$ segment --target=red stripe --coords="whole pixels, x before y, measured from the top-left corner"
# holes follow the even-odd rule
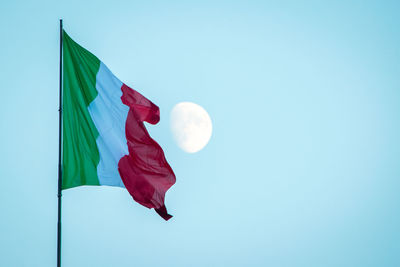
[[[134,90],[123,84],[121,88],[123,94],[121,98],[123,103],[130,107],[126,123],[125,130],[129,154],[121,158],[118,164],[120,176],[126,188],[135,201],[146,207],[155,209],[160,216],[167,220],[173,216],[168,214],[164,204],[165,192],[175,183],[176,179],[172,169],[166,160],[162,149],[157,142],[152,139],[145,127],[143,121],[146,121],[152,124],[158,123],[160,116],[159,108],[150,101]]]

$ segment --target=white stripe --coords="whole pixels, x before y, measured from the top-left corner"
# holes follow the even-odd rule
[[[121,88],[123,83],[117,79],[105,65],[101,61],[99,70],[96,79],[96,88],[98,92],[98,96],[91,102],[88,108],[90,114],[99,133],[99,135],[96,141],[100,156],[100,161],[97,170],[100,185],[107,185],[125,187],[118,172],[118,162],[123,156],[128,154],[128,150],[125,132],[125,125],[129,109],[129,107],[123,104],[121,100],[122,93]]]

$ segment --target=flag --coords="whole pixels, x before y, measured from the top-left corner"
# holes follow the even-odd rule
[[[166,160],[162,149],[157,142],[151,138],[144,124],[145,121],[151,124],[157,124],[160,119],[160,112],[158,107],[139,93],[126,85],[113,75],[106,65],[95,56],[74,41],[63,30],[63,88],[62,111],[63,132],[62,155],[62,190],[84,185],[106,185],[126,188],[135,201],[148,208],[153,208],[165,221],[173,217],[167,213],[164,201],[166,191],[175,183],[176,179],[173,171]]]

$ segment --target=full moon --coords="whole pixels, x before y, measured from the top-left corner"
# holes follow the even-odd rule
[[[181,149],[189,153],[194,153],[199,151],[204,148],[209,141],[212,133],[212,123],[210,117],[205,109],[201,107],[201,106],[191,102],[182,102],[175,105],[171,112],[171,117],[170,124],[172,133],[176,142]]]

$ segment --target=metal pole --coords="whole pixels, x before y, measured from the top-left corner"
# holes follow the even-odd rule
[[[59,150],[58,173],[58,212],[57,235],[57,267],[61,267],[61,199],[62,193],[61,195],[62,185],[62,169],[61,158],[62,154],[61,152],[62,146],[61,148],[62,138],[62,62],[63,32],[63,28],[62,19],[60,19],[60,58],[59,81]]]

